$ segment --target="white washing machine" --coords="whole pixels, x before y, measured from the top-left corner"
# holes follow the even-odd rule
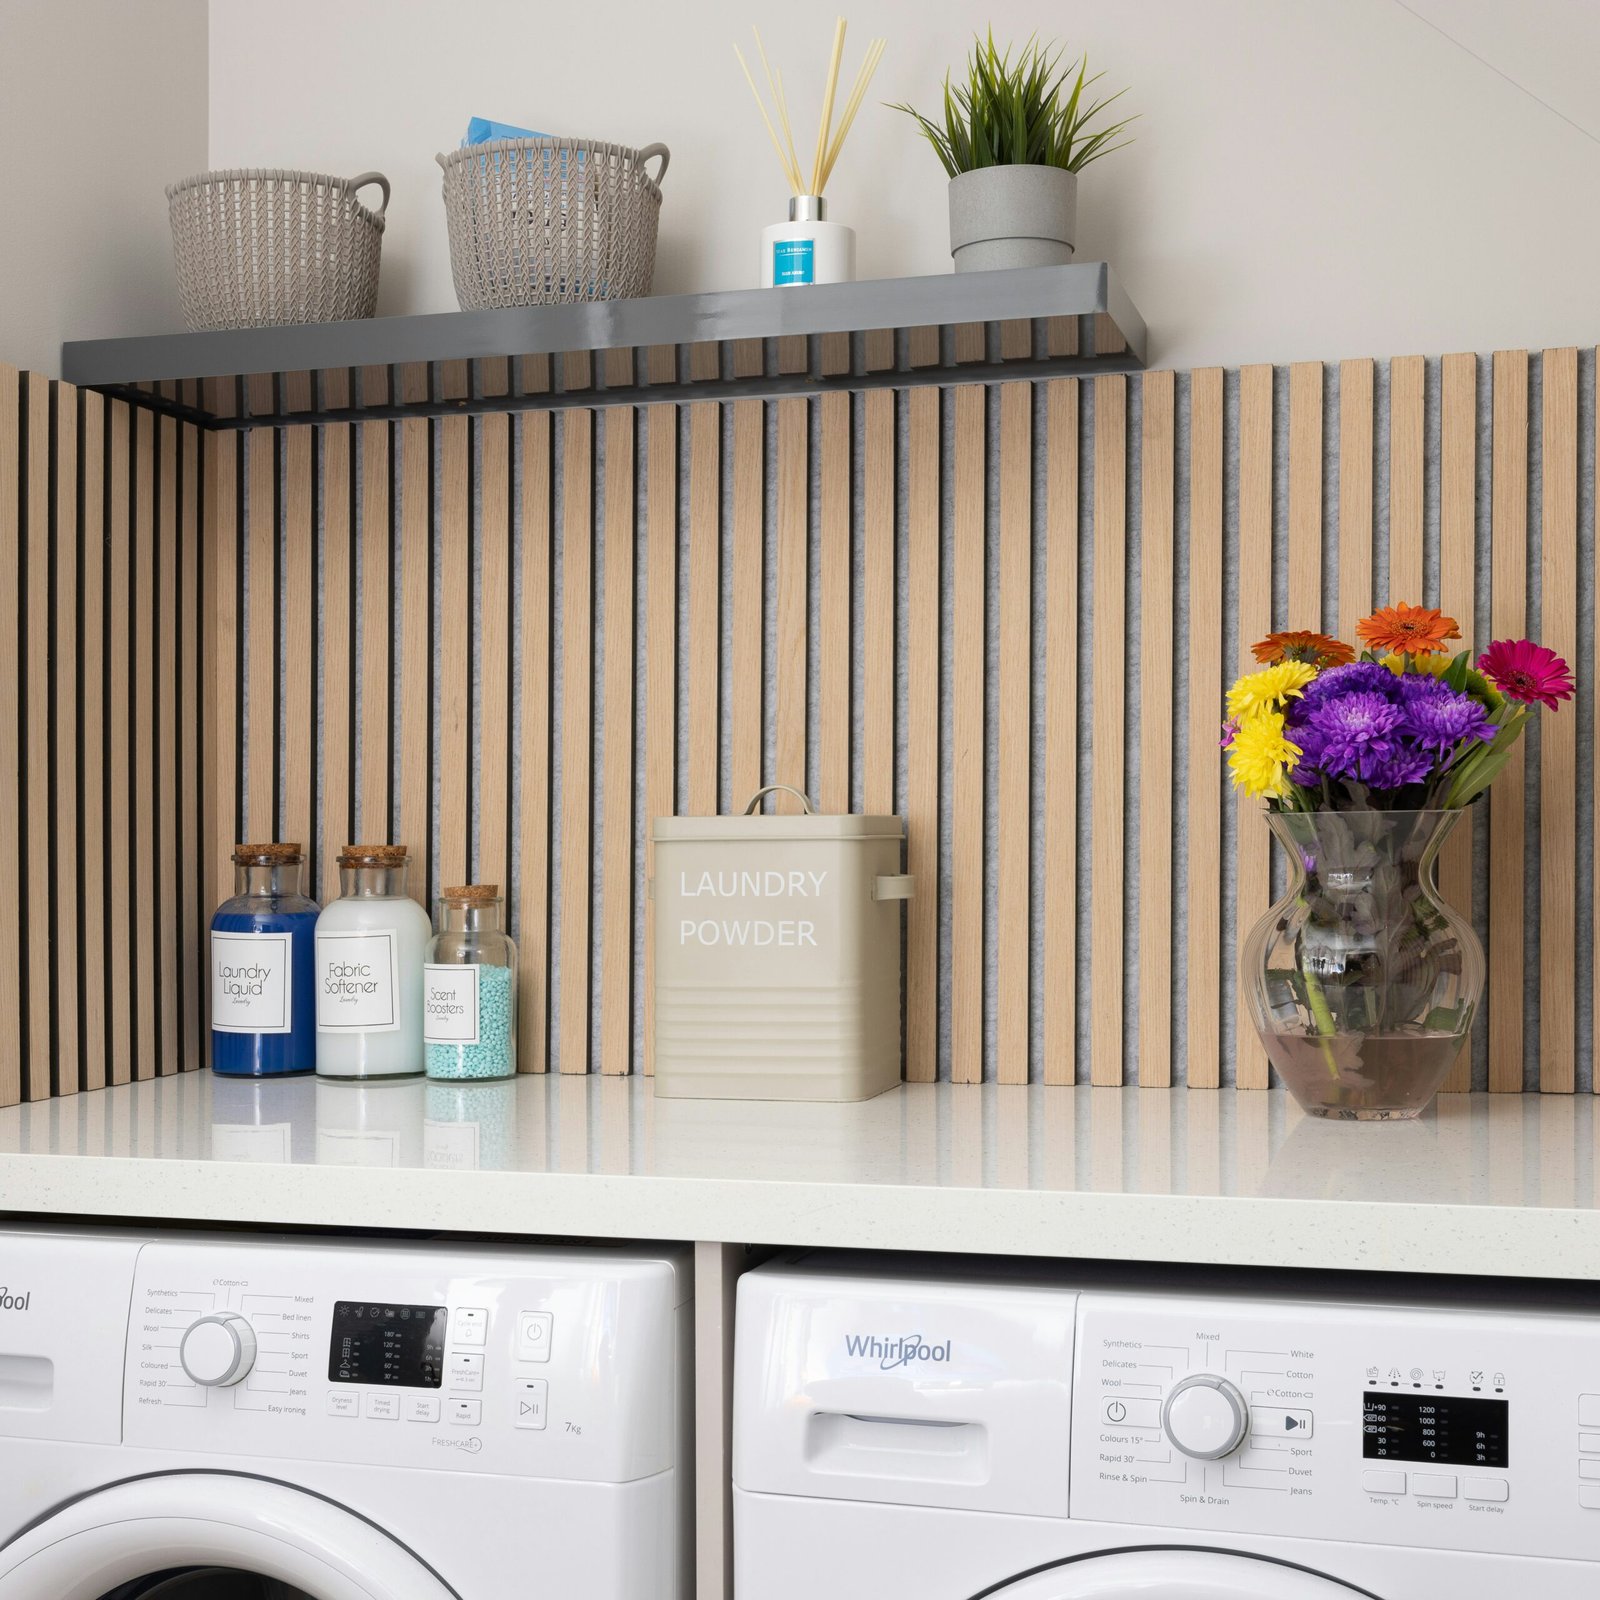
[[[966,1276],[956,1269],[812,1258],[767,1265],[741,1278],[738,1291],[734,1463],[736,1600],[1354,1600],[1594,1599],[1600,1595],[1600,1311],[1304,1296],[1074,1284],[1040,1274]]]
[[[686,1259],[671,1252],[232,1236],[141,1235],[43,1227],[0,1230],[0,1600],[496,1600],[535,1593],[603,1600],[679,1600],[688,1593],[687,1394],[691,1303]]]

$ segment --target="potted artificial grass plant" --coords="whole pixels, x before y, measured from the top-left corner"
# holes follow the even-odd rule
[[[935,120],[904,104],[893,107],[913,117],[948,173],[952,256],[957,271],[1064,264],[1074,252],[1077,175],[1085,166],[1129,141],[1119,138],[1133,118],[1106,124],[1103,113],[1123,92],[1094,99],[1093,86],[1103,74],[1088,75],[1086,56],[1061,66],[1064,48],[1043,46],[1032,36],[1018,53],[998,50],[991,32],[975,42],[965,81],[954,85],[946,73],[942,114]]]

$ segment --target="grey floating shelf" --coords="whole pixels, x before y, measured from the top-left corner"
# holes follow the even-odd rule
[[[381,318],[332,324],[69,342],[63,346],[63,378],[221,428],[244,427],[293,414],[297,423],[464,414],[609,404],[756,397],[1144,370],[1146,325],[1105,262],[1054,267],[647,298],[576,305]],[[275,380],[312,371],[325,375],[321,387]],[[330,387],[328,373],[350,374]]]

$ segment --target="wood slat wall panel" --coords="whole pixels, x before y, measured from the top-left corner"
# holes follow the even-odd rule
[[[439,448],[438,631],[439,717],[437,766],[439,781],[439,856],[436,889],[467,883],[470,844],[469,735],[472,711],[470,697],[476,612],[472,604],[472,474],[470,424],[466,417],[445,417],[439,421]],[[459,374],[450,387],[464,388]]]
[[[1304,361],[1290,368],[1288,567],[1288,612],[1277,620],[1284,628],[1322,630],[1322,608],[1323,377],[1322,364]]]
[[[409,419],[399,424],[400,482],[398,581],[400,585],[400,634],[394,642],[393,692],[404,712],[398,717],[398,841],[410,847],[408,888],[413,897],[430,910],[433,882],[432,843],[433,675],[432,626],[432,443],[430,422]],[[415,398],[415,377],[407,384],[403,377],[402,398]]]
[[[516,587],[513,574],[511,421],[506,416],[486,416],[480,420],[481,560],[480,588],[474,609],[481,620],[480,651],[481,696],[478,712],[477,796],[478,801],[476,880],[501,886],[509,913],[514,905],[509,889],[512,858],[511,740],[514,699],[512,675]],[[486,392],[505,392],[503,375],[498,388]]]
[[[130,595],[132,526],[129,469],[133,420],[127,402],[109,401],[110,420],[107,597],[107,694],[108,850],[108,986],[112,1051],[109,1077],[114,1084],[130,1081],[135,1063],[132,866],[132,777],[130,763],[130,737],[132,724],[131,605],[116,602],[116,597]],[[227,704],[234,706],[240,672],[236,653],[218,667],[227,671]],[[227,828],[232,831],[238,790],[237,764],[229,761]],[[238,723],[236,714],[228,729],[237,746]],[[220,604],[231,615],[237,614],[225,595]],[[231,894],[231,867],[226,881]]]
[[[337,853],[344,844],[354,842],[352,820],[356,728],[352,667],[355,633],[355,528],[351,517],[353,428],[348,424],[318,429],[321,517],[318,533],[321,561],[321,636],[318,643],[321,668],[322,736],[315,757],[322,787],[322,803],[313,832],[306,873],[307,892],[323,904],[338,893]],[[329,406],[349,404],[348,374],[341,370],[323,375],[323,402]]]
[[[180,1070],[180,919],[178,849],[177,639],[186,622],[178,612],[178,427],[171,418],[162,418],[158,424],[159,475],[157,481],[158,509],[155,581],[156,647],[156,757],[157,761],[156,818],[158,846],[155,904],[158,908],[159,1010],[159,1072],[165,1074]],[[304,672],[309,687],[309,661]]]
[[[134,1077],[146,1078],[157,1074],[159,980],[157,943],[142,926],[145,907],[158,902],[155,758],[155,640],[158,625],[155,590],[155,419],[147,409],[133,417],[133,465],[135,476],[132,577],[131,678],[132,808],[134,831],[129,891],[134,949]],[[270,648],[265,656],[268,679],[275,677],[276,661]],[[264,802],[270,809],[275,798],[270,781],[263,788]],[[268,740],[264,765],[271,772],[274,740]]]
[[[765,529],[765,409],[761,401],[742,401],[733,406],[733,527],[731,531],[729,706],[729,765],[725,800],[730,807],[743,805],[763,783],[763,644]]]
[[[851,398],[845,393],[825,395],[819,403],[820,419],[818,542],[819,593],[816,653],[818,663],[815,803],[823,812],[840,813],[850,810],[851,646],[850,592],[851,588]]]
[[[602,1028],[598,1051],[600,1068],[607,1073],[626,1074],[632,1067],[633,886],[634,614],[634,413],[631,407],[616,407],[604,412],[605,513],[603,754],[604,770],[601,811],[603,843],[600,1000]]]
[[[774,765],[766,781],[785,783],[803,791],[807,789],[809,546],[809,409],[806,401],[791,399],[777,402],[776,487],[776,578],[774,656],[769,669],[774,682]],[[772,797],[780,803],[774,810],[793,804],[784,797]]]
[[[521,465],[521,706],[518,912],[515,935],[519,945],[518,1010],[518,1063],[520,1071],[546,1072],[551,1045],[548,1010],[551,777],[550,771],[552,632],[551,426],[549,413],[534,412],[517,419]]]
[[[688,769],[684,808],[689,814],[710,815],[719,811],[719,744],[720,470],[720,405],[710,402],[690,406],[688,582],[689,590],[688,686]]]
[[[180,428],[180,486],[178,605],[179,694],[178,701],[179,765],[178,796],[181,945],[180,985],[183,1005],[182,1034],[183,1065],[187,1070],[202,1064],[210,1017],[204,974],[209,968],[206,932],[214,906],[205,899],[201,877],[210,852],[201,832],[200,803],[204,781],[201,765],[200,730],[203,713],[200,704],[202,625],[200,613],[200,433],[192,424]],[[85,428],[84,506],[85,550],[95,549],[87,534],[97,519],[97,498],[89,482],[90,452]],[[85,875],[87,880],[92,845],[86,807],[84,838]],[[88,790],[88,726],[84,730],[84,789]],[[85,951],[91,950],[89,908],[85,905]],[[86,1019],[86,1035],[93,1037],[93,1024]],[[87,953],[84,971],[91,970]]]
[[[1353,640],[1355,623],[1372,610],[1373,529],[1374,364],[1369,360],[1348,360],[1341,363],[1339,386],[1339,635]]]
[[[1394,359],[1390,364],[1389,540],[1390,544],[1388,603],[1423,604],[1424,510],[1426,464],[1425,417],[1426,363],[1420,355]]]
[[[84,1067],[82,995],[86,973],[79,966],[79,944],[83,921],[78,909],[83,904],[78,867],[80,840],[78,735],[80,726],[79,699],[80,652],[86,653],[79,632],[80,551],[78,517],[80,498],[78,475],[78,398],[76,389],[64,383],[57,386],[54,405],[53,522],[54,635],[50,655],[53,668],[51,730],[54,759],[52,898],[55,1030],[54,1079],[55,1094],[76,1093]],[[176,875],[176,837],[171,854]]]
[[[104,737],[106,613],[104,578],[106,554],[106,406],[100,394],[86,391],[80,395],[82,448],[79,455],[82,489],[80,506],[79,655],[80,720],[78,740],[81,753],[80,796],[83,869],[78,887],[82,958],[82,1088],[94,1090],[108,1082],[109,1041],[106,977],[109,967],[105,919],[106,867],[105,750]],[[191,874],[207,860],[206,845],[195,826],[193,809],[186,837],[193,842],[186,868]],[[186,631],[186,683],[198,685],[193,653],[200,648],[197,627]],[[196,952],[187,968],[198,990],[203,950]],[[186,736],[192,739],[198,731],[200,706],[186,721]],[[188,430],[189,461],[197,442],[193,430]],[[205,996],[201,992],[190,1012],[197,1016]],[[189,555],[197,553],[198,541],[191,533]],[[190,1064],[198,1064],[199,1054],[191,1051]],[[0,1016],[6,1015],[0,998]]]
[[[886,814],[894,811],[895,525],[895,400],[891,392],[875,391],[865,395],[862,531],[862,631],[858,646],[862,662],[861,805],[868,814]]]
[[[676,803],[677,652],[677,408],[657,404],[647,410],[647,498],[645,692],[646,819],[674,814]],[[654,944],[647,931],[644,941],[644,1015],[645,1071],[654,1071]],[[653,879],[654,858],[648,830],[645,863],[647,885]]]
[[[361,774],[356,821],[357,839],[343,842],[394,843],[391,803],[391,647],[392,473],[391,450],[394,428],[388,422],[366,422],[359,427],[361,521],[359,543],[361,641],[359,737]],[[363,373],[363,395],[367,403],[383,403],[388,394],[387,379]],[[326,881],[336,891],[336,880]]]

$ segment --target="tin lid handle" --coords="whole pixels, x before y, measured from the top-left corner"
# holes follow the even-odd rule
[[[807,796],[800,790],[785,784],[769,784],[758,790],[744,808],[743,815],[750,816],[758,810],[762,801],[767,795],[780,792],[789,794],[799,801],[805,815],[814,815],[815,811]]]

